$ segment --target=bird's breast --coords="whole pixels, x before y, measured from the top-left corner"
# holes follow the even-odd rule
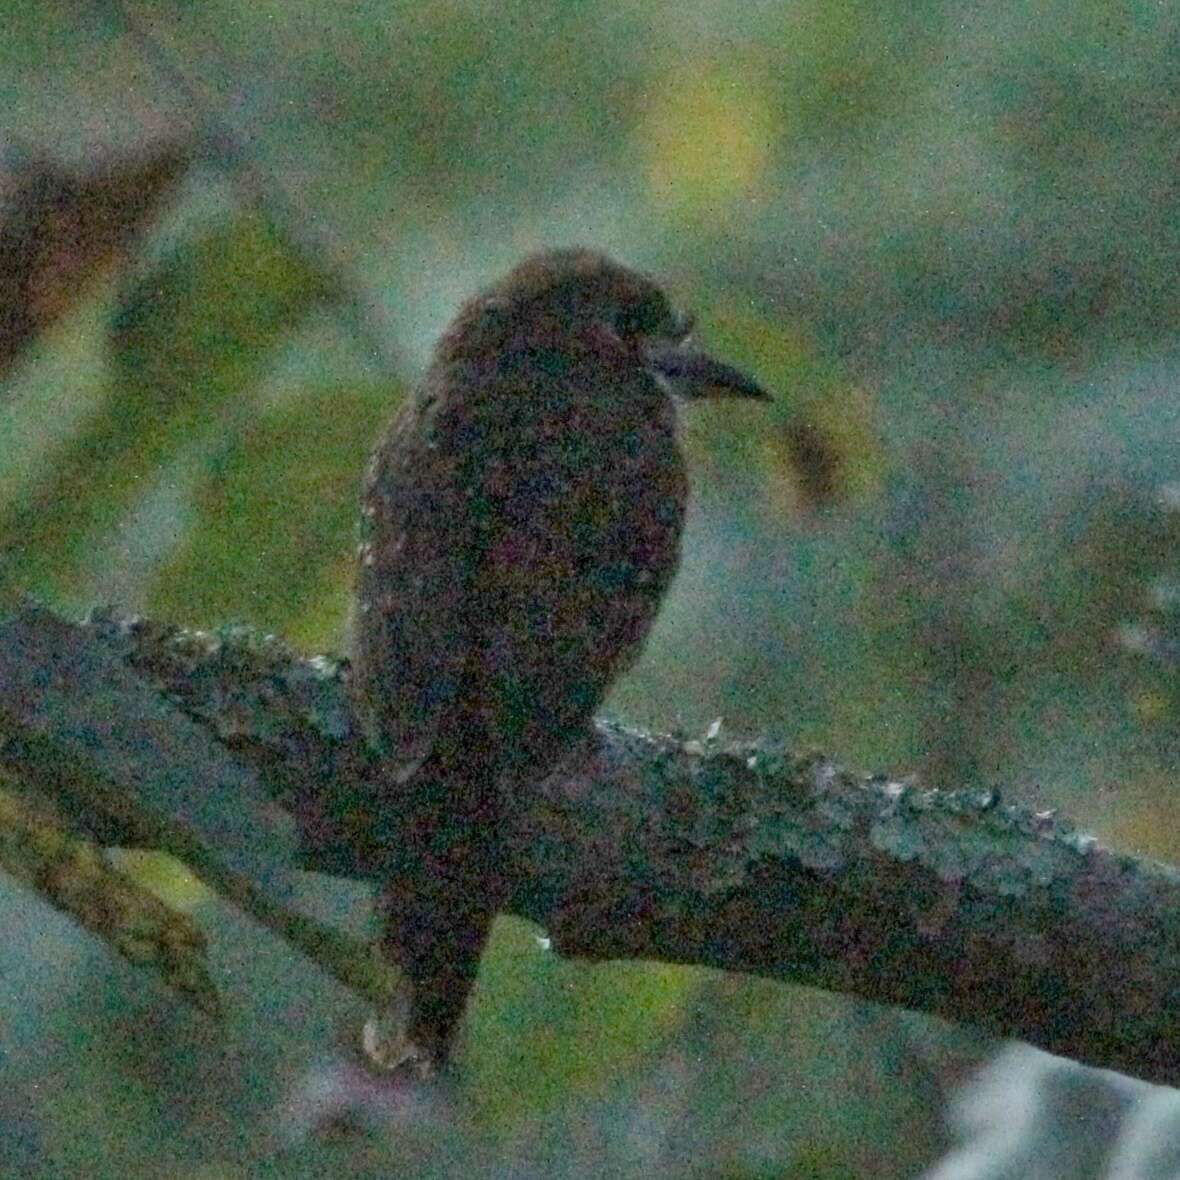
[[[630,419],[604,414],[596,420],[589,412],[563,422],[536,421],[534,439],[491,465],[488,472],[486,542],[475,602],[478,614],[474,624],[489,704],[500,714],[518,717],[524,744],[532,743],[528,733],[561,734],[585,724],[616,676],[635,660],[678,564],[688,483],[669,415]]]
[[[633,584],[666,583],[677,563],[687,490],[683,461],[672,432],[660,422],[598,423],[576,420],[561,430],[539,422],[537,445],[504,455],[489,465],[486,484],[488,509],[485,577],[529,598],[548,597],[554,592],[591,599],[609,588],[623,593]]]

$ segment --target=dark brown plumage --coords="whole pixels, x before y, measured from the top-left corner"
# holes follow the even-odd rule
[[[673,394],[766,397],[757,384],[691,345],[688,320],[675,314],[655,283],[593,251],[564,249],[533,256],[464,306],[437,345],[430,369],[374,454],[366,483],[354,659],[358,698],[383,746],[390,882],[385,898],[385,947],[414,985],[403,1012],[367,1030],[369,1053],[391,1066],[412,1058],[427,1068],[444,1062],[494,914],[507,889],[498,852],[499,832],[516,796],[545,773],[586,729],[613,680],[635,660],[677,566],[688,482],[676,439]]]

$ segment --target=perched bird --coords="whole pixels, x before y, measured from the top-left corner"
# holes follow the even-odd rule
[[[427,1073],[444,1064],[493,918],[508,889],[499,851],[501,834],[522,797],[583,734],[612,682],[635,661],[677,567],[687,491],[685,465],[677,444],[674,396],[768,397],[754,381],[694,345],[691,318],[679,315],[654,281],[592,250],[566,249],[536,254],[464,304],[436,346],[426,378],[404,405],[372,458],[365,485],[353,662],[358,703],[382,747],[381,810],[389,826],[377,836],[388,850],[384,948],[411,984],[398,1006],[365,1030],[368,1054],[391,1068],[409,1060]]]

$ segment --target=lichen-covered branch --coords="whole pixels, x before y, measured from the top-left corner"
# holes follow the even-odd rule
[[[968,1023],[1083,1062],[1170,1084],[1180,1081],[1180,874],[1167,867],[1114,854],[1051,816],[1004,804],[997,796],[928,790],[899,780],[856,778],[821,756],[798,757],[764,743],[659,738],[603,723],[578,757],[537,787],[534,806],[520,818],[512,843],[513,911],[545,926],[560,953],[591,958],[652,958],[764,975],[844,992]],[[369,781],[370,761],[347,704],[346,667],[334,661],[298,659],[281,643],[238,630],[209,636],[143,622],[97,619],[77,629],[80,641],[100,643],[234,754],[296,819],[300,865],[344,876],[374,876],[375,850],[367,844],[368,820],[381,808]]]

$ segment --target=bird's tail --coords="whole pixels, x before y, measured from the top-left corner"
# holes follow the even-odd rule
[[[505,896],[500,840],[500,815],[495,779],[489,759],[465,756],[456,763],[432,757],[398,793],[400,836],[390,858],[390,877],[384,895],[384,953],[402,970],[408,988],[387,1020],[384,1051],[367,1043],[370,1054],[391,1067],[413,1056],[428,1070],[441,1068],[447,1061],[495,914]]]

